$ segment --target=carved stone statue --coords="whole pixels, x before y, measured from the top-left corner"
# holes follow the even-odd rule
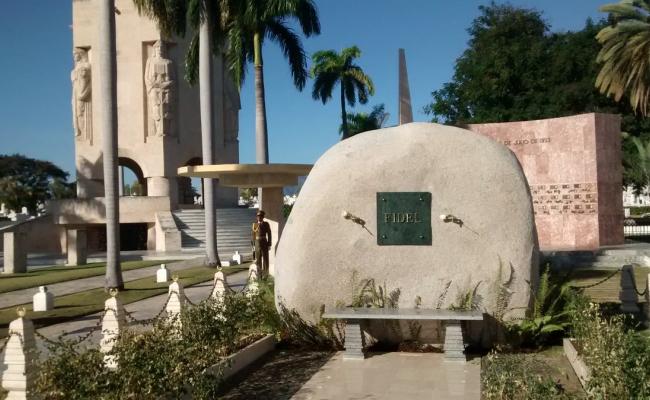
[[[147,93],[148,109],[148,131],[149,136],[174,136],[173,126],[174,104],[174,89],[175,75],[173,62],[165,57],[165,44],[161,41],[156,41],[153,46],[153,54],[147,59],[144,78]]]
[[[92,140],[92,89],[91,66],[88,60],[88,54],[86,50],[79,48],[73,49],[73,55],[75,66],[71,73],[71,77],[73,92],[72,97],[73,121],[75,136],[80,139],[84,139],[90,141]]]

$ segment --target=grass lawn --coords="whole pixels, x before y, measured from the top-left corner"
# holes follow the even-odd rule
[[[4,293],[12,291],[78,279],[102,275],[105,275],[105,263],[92,263],[87,265],[77,266],[56,266],[37,269],[26,273],[6,274],[0,275],[0,293]],[[122,271],[126,271],[157,265],[164,263],[170,263],[175,260],[164,261],[156,260],[149,260],[147,261],[125,261],[121,263]]]
[[[31,303],[23,305],[28,310],[26,317],[33,321],[37,328],[62,322],[104,310],[104,302],[109,296],[102,287],[55,298],[55,307],[53,311],[33,313]],[[150,277],[144,278],[125,283],[125,290],[119,293],[119,297],[123,303],[127,304],[168,292],[169,283],[156,283],[153,275]],[[214,277],[215,269],[207,267],[197,267],[177,272],[180,282],[186,287],[210,280]],[[0,337],[6,337],[9,322],[17,318],[16,313],[16,307],[0,309]],[[224,268],[224,273],[228,275],[248,268],[248,263],[240,267]]]
[[[612,302],[616,303],[620,302],[619,297],[619,293],[621,285],[621,273],[619,272],[606,281],[596,286],[584,289],[584,293],[596,302]],[[576,269],[567,276],[570,285],[580,287],[592,285],[604,279],[613,274],[614,270],[600,270]],[[638,292],[644,292],[650,268],[646,267],[634,267],[635,282]],[[638,302],[645,302],[645,298],[638,296]]]

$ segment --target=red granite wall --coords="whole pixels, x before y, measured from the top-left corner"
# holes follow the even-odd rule
[[[621,159],[620,116],[594,113],[551,119],[503,123],[476,124],[468,125],[467,129],[490,137],[506,145],[514,152],[521,164],[528,180],[532,196],[539,242],[541,250],[591,250],[603,245],[623,244],[622,169]]]

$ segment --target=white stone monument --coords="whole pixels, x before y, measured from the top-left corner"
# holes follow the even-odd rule
[[[156,281],[157,283],[161,283],[168,282],[169,280],[169,272],[167,268],[166,269],[166,264],[161,264],[160,269],[157,270],[156,275]]]
[[[184,290],[182,285],[179,281],[177,276],[173,276],[173,282],[169,286],[168,293],[169,297],[165,308],[169,321],[179,328],[181,324],[180,318],[185,304],[185,299]]]
[[[39,290],[33,297],[33,311],[38,312],[51,311],[54,307],[54,295],[48,291],[46,286],[39,286]]]
[[[219,303],[223,302],[224,297],[225,297],[228,286],[225,274],[220,270],[215,273],[213,283],[213,290],[211,296],[215,301]]]
[[[258,267],[256,263],[252,263],[249,267],[249,272],[247,286],[247,295],[253,295],[258,293],[259,289],[258,277],[259,277]]]
[[[242,257],[237,249],[232,257],[232,261],[234,265],[240,265],[242,262]]]
[[[122,302],[117,297],[118,291],[112,288],[111,293],[111,297],[105,301],[105,312],[102,321],[102,332],[103,336],[100,343],[100,351],[105,354],[104,358],[105,366],[110,369],[116,369],[118,360],[114,357],[116,356],[106,354],[110,352],[113,348],[116,340],[120,333],[126,325],[125,312]]]
[[[24,308],[18,308],[18,314],[19,318],[10,323],[8,332],[9,338],[4,353],[3,364],[7,367],[2,373],[2,386],[8,393],[6,400],[19,399],[35,399],[32,389],[34,380],[34,369],[33,365],[35,354],[35,348],[34,327],[32,322],[24,317],[25,313]]]

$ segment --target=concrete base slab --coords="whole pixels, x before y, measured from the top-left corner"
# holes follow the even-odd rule
[[[448,400],[463,399],[480,399],[480,358],[465,363],[445,363],[443,354],[431,353],[409,353],[395,352],[379,354],[369,354],[365,360],[357,362],[344,362],[343,352],[339,352],[322,367],[291,399],[299,400],[334,399],[340,400],[351,399],[444,399]]]

